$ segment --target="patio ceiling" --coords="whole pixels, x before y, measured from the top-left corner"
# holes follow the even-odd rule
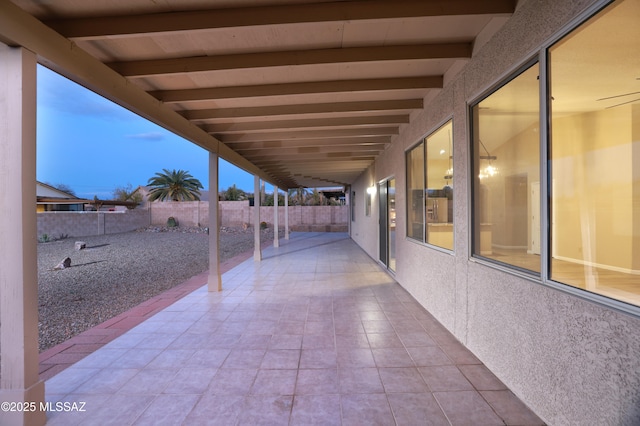
[[[514,11],[516,0],[368,0],[346,1],[296,0],[67,0],[0,0],[0,40],[11,45],[20,45],[37,53],[41,63],[64,75],[282,188],[342,186],[352,183],[386,148],[400,131],[425,105],[431,94],[441,88],[447,75],[459,68]]]

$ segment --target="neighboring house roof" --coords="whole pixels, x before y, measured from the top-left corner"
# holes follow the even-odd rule
[[[60,190],[50,185],[36,181],[36,194],[38,198],[42,198],[69,199],[81,201],[78,197],[69,193]]]

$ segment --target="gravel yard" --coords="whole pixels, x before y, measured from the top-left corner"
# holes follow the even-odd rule
[[[39,322],[39,348],[43,351],[117,315],[208,269],[208,236],[201,228],[177,228],[170,230],[158,227],[150,227],[135,232],[67,239],[38,244]],[[221,261],[254,249],[253,229],[231,228],[221,228]],[[59,271],[53,268],[66,257],[71,257],[71,267]],[[273,228],[261,231],[261,241],[273,240]],[[86,249],[78,251],[74,249],[75,240],[87,242]]]

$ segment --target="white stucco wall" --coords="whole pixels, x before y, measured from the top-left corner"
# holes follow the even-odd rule
[[[445,88],[425,102],[425,110],[412,116],[410,124],[403,126],[391,145],[353,185],[356,196],[356,219],[352,224],[352,237],[371,257],[378,259],[378,200],[374,199],[371,217],[365,217],[364,198],[366,187],[390,176],[395,176],[398,225],[396,279],[404,287],[545,421],[553,425],[640,425],[640,318],[497,269],[470,259],[469,130],[466,105],[536,54],[540,47],[595,2],[588,0],[530,0],[519,2],[516,13],[506,24],[474,57],[461,72],[445,77]],[[406,212],[405,151],[450,118],[454,128],[454,180],[455,254],[424,246],[406,238]]]

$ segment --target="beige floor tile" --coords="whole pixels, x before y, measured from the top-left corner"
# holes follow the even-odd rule
[[[367,333],[367,337],[369,341],[370,346],[375,349],[386,348],[400,348],[404,347],[403,343],[395,332],[391,333]]]
[[[447,365],[443,366],[421,367],[420,366],[419,371],[427,384],[432,391],[456,391],[473,390],[473,386],[471,384],[455,365]]]
[[[338,350],[337,357],[338,367],[343,368],[353,368],[374,367],[376,366],[371,349],[364,348],[346,348]]]
[[[341,401],[343,425],[347,426],[352,425],[385,426],[395,424],[392,412],[386,397],[384,394],[348,394],[341,396]]]
[[[411,426],[415,425],[434,426],[450,426],[450,424],[440,407],[431,393],[397,393],[388,395],[388,399],[398,426]]]
[[[485,366],[481,364],[474,364],[472,365],[460,365],[459,369],[472,384],[476,390],[507,390],[506,386]]]
[[[275,349],[271,350],[267,350],[263,358],[260,368],[263,369],[296,369],[299,367],[301,352],[300,350],[292,349]]]
[[[193,409],[187,416],[184,422],[185,425],[233,425],[244,408],[245,397],[242,395],[214,394],[216,395],[204,395],[199,401]]]
[[[452,365],[453,361],[447,357],[447,356],[438,346],[430,346],[426,347],[411,347],[406,349],[413,360],[415,365],[419,367],[426,366],[448,365]]]
[[[209,384],[209,388],[205,393],[218,394],[243,395],[248,394],[255,380],[258,370],[256,369],[226,369],[228,370],[219,369]]]
[[[379,373],[377,368],[348,368],[346,369],[338,369],[339,387],[341,394],[372,393],[382,393],[385,391],[381,381]]]
[[[161,394],[166,387],[170,384],[178,372],[179,368],[169,369],[155,369],[147,368],[140,371],[122,386],[117,392],[119,394],[140,395]]]
[[[104,369],[97,373],[89,380],[74,390],[73,393],[84,394],[102,394],[104,395],[115,394],[120,388],[140,371],[139,369]]]
[[[425,393],[430,391],[417,369],[413,367],[409,367],[407,368],[379,368],[379,374],[383,384],[384,390],[387,394],[394,393]]]
[[[330,426],[340,426],[342,423],[340,412],[340,395],[301,395],[295,397],[290,422],[290,426],[311,426],[315,425]]]
[[[276,335],[273,335],[270,341],[269,349],[301,349],[303,337],[302,335],[295,335],[280,334]]]
[[[280,249],[266,249],[261,263],[248,260],[223,276],[223,292],[210,293],[202,287],[46,382],[47,401],[87,401],[87,413],[49,413],[49,425],[101,424],[147,424],[314,425],[383,425],[502,424],[538,425],[543,423],[470,352],[353,242],[341,234],[302,234],[282,243]]]
[[[480,393],[488,403],[492,406],[495,411],[507,424],[514,425],[540,426],[546,424],[509,390],[500,390],[498,391],[481,391]]]
[[[314,394],[318,395],[325,394],[336,394],[339,392],[338,379],[338,374],[336,369],[300,369],[298,371],[297,382],[295,391],[296,395],[307,395]]]
[[[414,365],[413,361],[409,355],[405,348],[382,348],[380,349],[372,349],[372,351],[376,364],[379,368],[386,367],[413,367]]]
[[[301,354],[300,367],[305,369],[316,368],[322,369],[331,368],[337,368],[337,360],[336,351],[332,349],[303,349]]]
[[[434,396],[452,425],[466,425],[470,424],[476,426],[491,426],[503,424],[502,420],[496,414],[488,403],[475,391],[453,391],[451,392],[434,392]]]
[[[329,334],[305,334],[303,338],[302,349],[329,349],[333,350],[335,347],[335,337],[333,333]]]
[[[266,426],[281,425],[288,425],[293,403],[293,396],[273,395],[253,395],[245,398],[245,403],[243,409],[238,418],[238,425],[262,425]]]
[[[253,386],[250,392],[251,395],[293,395],[295,387],[297,375],[297,369],[291,369],[289,370],[259,370]]]
[[[181,424],[197,403],[199,399],[199,395],[159,395],[152,401],[148,407],[136,420],[133,424],[135,426],[150,426],[173,425],[177,425]]]
[[[259,368],[266,352],[266,350],[245,349],[233,349],[230,353],[221,367],[221,369],[232,369]]]

